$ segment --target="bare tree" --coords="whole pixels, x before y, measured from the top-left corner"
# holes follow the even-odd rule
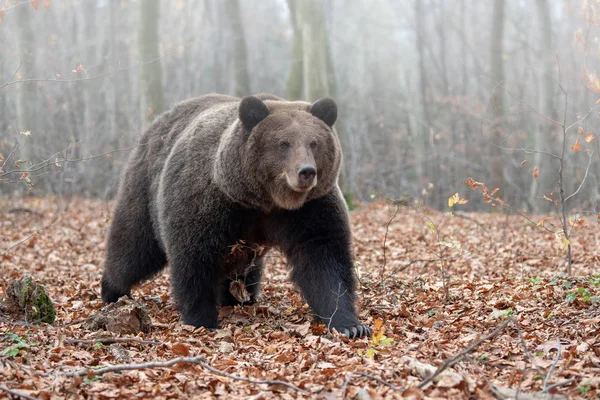
[[[498,84],[504,83],[504,45],[505,4],[504,0],[494,0],[494,9],[492,17],[491,42],[490,48],[491,52],[490,62],[491,66],[491,78],[495,85],[490,101],[492,119],[491,133],[489,151],[489,158],[491,165],[491,182],[492,188],[499,188],[499,197],[505,193],[504,166],[503,152],[499,151],[497,146],[501,146],[504,133],[504,118],[505,114],[504,95],[504,90]]]
[[[225,0],[225,7],[227,11],[229,22],[231,26],[231,33],[233,36],[233,48],[232,52],[233,62],[232,61],[234,89],[233,92],[236,96],[246,96],[250,94],[250,79],[248,74],[247,55],[246,43],[242,20],[240,13],[240,9],[239,0]]]
[[[142,121],[150,121],[163,110],[162,75],[161,63],[157,61],[159,57],[159,30],[160,0],[144,0],[140,5],[139,45],[141,58],[144,62],[141,69],[141,111]]]

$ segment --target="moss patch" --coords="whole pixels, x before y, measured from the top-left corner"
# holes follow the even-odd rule
[[[36,323],[43,322],[51,324],[55,322],[56,312],[53,303],[47,294],[43,286],[34,281],[30,275],[20,280],[16,280],[10,283],[5,291],[7,296],[2,305],[2,310],[18,319],[23,318],[30,322]]]

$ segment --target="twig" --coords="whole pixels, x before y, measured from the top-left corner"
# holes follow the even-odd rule
[[[587,178],[590,167],[592,162],[592,158],[594,153],[596,149],[596,147],[594,147],[594,148],[590,154],[588,154],[589,158],[589,161],[583,178],[581,181],[579,186],[575,192],[568,196],[564,199],[565,203],[567,201],[578,193],[584,184]]]
[[[561,154],[559,159],[560,165],[558,175],[558,179],[559,195],[562,215],[561,219],[563,232],[567,245],[567,252],[568,270],[567,270],[569,277],[571,274],[572,257],[571,254],[571,245],[569,239],[569,235],[567,223],[564,188],[563,178],[565,161],[564,159],[567,142],[567,133],[566,124],[568,108],[568,93],[564,88],[560,82],[560,73],[561,75],[560,61],[557,54],[557,64],[559,76],[559,86],[564,94],[565,98],[564,107],[563,121],[561,126],[563,133]]]
[[[32,79],[10,80],[1,85],[0,86],[0,90],[4,87],[20,83],[35,82],[50,82],[69,83],[87,81],[98,79],[115,73],[124,72],[159,61],[167,56],[171,56],[181,49],[178,47],[173,50],[163,55],[147,61],[139,61],[137,64],[121,68],[116,68],[92,77],[68,79],[61,80],[57,78],[53,79]],[[183,49],[197,42],[200,39],[196,39],[182,46]]]
[[[499,392],[494,384],[488,378],[483,370],[473,358],[466,356],[465,358],[474,366],[481,375],[486,382],[490,390],[495,397],[499,399],[504,399],[506,398],[503,394]]]
[[[562,386],[564,386],[570,384],[576,380],[573,378],[571,378],[564,381],[559,382],[548,386],[547,387],[545,391],[548,392],[552,389],[555,388]]]
[[[396,391],[401,390],[401,388],[380,378],[376,376],[372,375],[362,372],[354,372],[355,375],[359,375],[367,378],[372,379]]]
[[[536,369],[535,364],[535,362],[530,352],[529,351],[528,347],[523,335],[522,330],[518,321],[519,320],[515,318],[514,325],[516,329],[522,345],[524,349],[525,354],[528,358],[532,369]]]
[[[5,250],[2,254],[2,256],[6,255],[7,254],[13,249],[17,247],[44,230],[49,228],[57,224],[60,220],[60,213],[57,213],[51,222],[51,223],[38,229],[34,230],[34,232],[19,241]]]
[[[533,150],[524,148],[512,148],[508,147],[500,146],[492,142],[490,143],[495,147],[503,150],[514,151],[521,151],[526,153],[527,154],[538,154],[547,155],[551,157],[556,159],[560,159],[561,158],[557,155],[549,152],[537,150]]]
[[[139,338],[133,337],[135,338],[108,338],[86,339],[65,339],[64,342],[66,344],[92,344],[99,343],[103,344],[124,343],[131,343],[144,344],[159,345],[164,344],[161,342],[148,340],[144,340]]]
[[[552,373],[560,358],[561,352],[561,342],[559,338],[557,341],[557,353],[552,364],[551,365],[547,375],[546,376],[543,383],[543,392],[545,393],[549,391],[548,384],[548,382],[552,374]]]
[[[345,400],[346,398],[346,393],[347,387],[353,375],[353,373],[348,373],[346,376],[346,377],[341,388],[342,396],[342,400]]]
[[[441,364],[435,372],[431,375],[422,381],[418,386],[421,389],[429,383],[439,375],[446,369],[452,366],[458,362],[464,357],[475,349],[484,342],[499,335],[513,320],[513,318],[509,318],[489,334],[484,337],[477,340],[465,349],[459,353],[449,358]]]
[[[0,390],[4,391],[10,394],[11,395],[16,396],[30,400],[36,400],[35,398],[22,392],[10,389],[4,386],[0,385]]]
[[[384,277],[385,269],[387,264],[386,253],[386,245],[389,228],[391,223],[395,218],[399,212],[400,208],[400,204],[398,204],[397,203],[395,212],[388,222],[386,226],[386,229],[384,237],[383,246],[383,265],[381,269],[381,284],[385,281]]]
[[[375,380],[375,381],[388,387],[395,391],[403,390],[401,388],[378,377],[373,375],[362,372],[351,372],[347,374],[343,384],[341,388],[342,395],[342,399],[346,399],[346,393],[347,387],[350,381],[354,375],[363,377]]]
[[[114,372],[155,368],[163,368],[170,367],[178,363],[198,365],[207,370],[216,374],[240,381],[257,384],[282,385],[305,394],[309,394],[310,392],[285,381],[277,380],[257,380],[227,373],[221,370],[215,368],[205,363],[205,357],[201,356],[195,357],[181,357],[162,362],[152,362],[137,364],[119,364],[96,369],[84,369],[67,372],[60,372],[56,375],[71,377],[84,376],[91,372],[97,376],[110,372]],[[49,376],[52,374],[44,373],[39,376]]]

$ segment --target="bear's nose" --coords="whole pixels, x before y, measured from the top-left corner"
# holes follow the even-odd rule
[[[301,167],[298,173],[299,177],[300,183],[304,185],[308,185],[312,182],[315,177],[317,172],[315,167],[308,165],[306,165]]]

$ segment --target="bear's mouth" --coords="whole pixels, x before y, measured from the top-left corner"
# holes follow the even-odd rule
[[[285,182],[290,190],[299,193],[305,194],[314,188],[317,184],[317,176],[315,176],[313,180],[308,184],[303,184],[297,179],[290,179],[290,176],[285,172]]]
[[[281,180],[272,193],[272,199],[277,206],[284,209],[292,210],[300,208],[305,202],[310,191],[314,186],[312,185],[308,187],[294,187],[287,182],[287,180]]]

